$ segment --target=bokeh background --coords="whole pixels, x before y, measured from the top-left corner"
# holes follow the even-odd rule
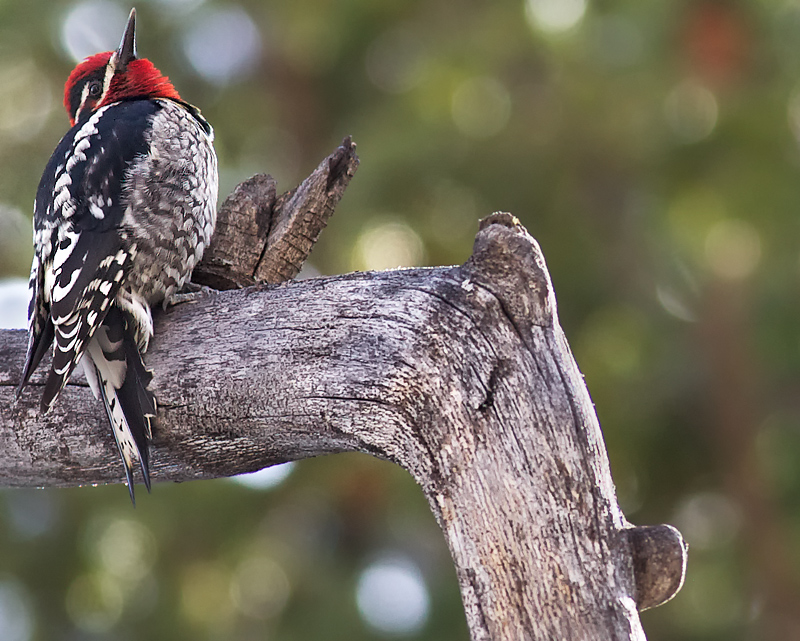
[[[800,639],[800,1],[483,0],[271,0],[138,0],[139,51],[169,75],[186,99],[200,106],[216,129],[224,195],[254,172],[271,172],[285,190],[295,185],[349,133],[357,143],[362,165],[311,258],[310,274],[464,262],[481,218],[495,210],[513,211],[541,243],[554,281],[563,326],[597,405],[622,506],[633,523],[674,523],[692,545],[687,583],[675,600],[642,616],[650,641]],[[290,464],[246,479],[158,486],[132,510],[125,487],[0,491],[0,638],[6,641],[395,639],[465,640],[467,633],[450,556],[418,488],[402,470],[368,457],[347,455]],[[117,45],[130,5],[110,0],[71,1],[0,2],[0,313],[7,328],[24,326],[32,201],[42,168],[68,125],[61,103],[63,81],[79,58]]]

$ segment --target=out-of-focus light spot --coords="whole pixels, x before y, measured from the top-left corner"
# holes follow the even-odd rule
[[[230,577],[228,572],[218,564],[210,562],[200,562],[189,566],[183,577],[181,595],[181,605],[185,617],[193,623],[204,626],[215,626],[223,623],[233,615],[233,605],[229,595]]]
[[[388,222],[370,227],[359,236],[356,243],[351,262],[354,270],[380,270],[421,265],[425,259],[424,249],[422,241],[415,231],[406,224],[398,222]]]
[[[33,618],[28,596],[22,585],[14,579],[5,578],[0,581],[0,638],[4,641],[27,641],[33,637]]]
[[[52,108],[52,93],[44,75],[29,60],[15,64],[6,64],[0,68],[0,86],[4,87],[0,95],[0,132],[4,138],[19,142],[23,142],[36,136],[45,124]]]
[[[279,485],[286,480],[294,468],[295,462],[288,462],[267,467],[255,472],[237,475],[230,478],[235,482],[253,489],[264,490],[273,488]]]
[[[419,632],[427,621],[430,604],[429,593],[423,577],[416,565],[406,558],[391,558],[377,561],[366,568],[358,579],[356,597],[359,613],[368,624],[380,632],[395,635],[410,635]]]
[[[76,62],[96,53],[114,50],[118,47],[127,19],[127,14],[118,3],[101,0],[93,0],[80,3],[71,9],[63,23],[61,34],[61,39],[64,49],[72,59]]]
[[[197,74],[212,84],[225,85],[243,79],[255,70],[259,62],[262,50],[262,41],[259,31],[248,14],[238,6],[211,10],[203,15],[199,20],[188,28],[183,38],[183,52]]]
[[[678,85],[668,94],[664,106],[665,117],[671,129],[682,142],[689,143],[697,142],[709,136],[713,131],[718,121],[718,104],[715,95],[706,87],[697,81],[689,79],[682,82]]]
[[[138,522],[126,519],[115,519],[109,523],[105,530],[101,535],[97,544],[97,551],[101,565],[105,571],[123,580],[132,582],[140,580],[149,572],[154,561],[155,549],[155,540],[150,530]]]
[[[420,82],[425,59],[422,45],[413,28],[402,26],[393,29],[384,33],[375,40],[367,51],[365,63],[368,77],[378,88],[390,93],[401,93],[409,91]]]
[[[526,0],[525,6],[526,16],[531,26],[538,30],[553,33],[561,33],[573,28],[580,22],[586,11],[587,5],[586,0]]]
[[[488,138],[500,132],[508,122],[511,110],[511,98],[505,86],[495,78],[489,77],[476,77],[462,82],[456,89],[452,97],[451,110],[454,123],[461,133],[469,138],[482,139]]]
[[[59,514],[58,505],[53,499],[52,493],[39,490],[19,488],[7,493],[4,497],[7,511],[7,521],[14,534],[21,539],[33,539],[49,532],[57,522]],[[2,284],[0,284],[0,310],[3,309]],[[0,311],[0,316],[4,313]],[[4,638],[1,633],[0,638]]]
[[[742,516],[739,507],[727,497],[722,494],[713,492],[702,492],[690,496],[679,505],[675,517],[675,521],[677,526],[683,534],[690,546],[700,549],[710,549],[716,546],[723,545],[731,540],[737,535],[741,525]]]
[[[761,255],[761,244],[759,234],[753,226],[743,220],[723,220],[713,225],[706,236],[705,245],[705,253],[708,264],[712,272],[721,278],[728,280],[741,280],[751,275],[758,265]]]
[[[289,581],[283,569],[271,559],[263,556],[254,556],[244,559],[234,573],[230,585],[230,597],[235,607],[248,616],[255,618],[269,618],[279,613],[284,607],[288,599],[290,591]]]
[[[24,279],[15,279],[0,280],[0,329],[23,329],[27,327],[28,287],[28,282]]]
[[[621,15],[608,15],[600,18],[594,22],[590,40],[593,53],[600,62],[612,67],[626,67],[634,64],[640,59],[643,49],[643,37],[637,25],[631,20]]]
[[[112,629],[119,619],[123,608],[123,596],[116,579],[102,573],[80,575],[74,580],[67,591],[66,600],[66,610],[69,617],[77,627],[86,632],[94,634],[103,634]]]
[[[695,322],[697,319],[697,315],[683,299],[681,296],[667,287],[658,285],[656,288],[656,297],[663,309],[676,318],[688,322]]]

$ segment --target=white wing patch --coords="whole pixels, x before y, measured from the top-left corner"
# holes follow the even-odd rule
[[[70,259],[81,235],[69,229],[65,229],[58,237],[50,266],[45,268],[44,287],[44,294],[46,302],[60,301],[67,294],[80,274],[80,269],[75,269],[70,276],[70,281],[67,287],[59,286],[55,283],[60,277],[65,264]]]
[[[59,279],[60,271],[48,270],[45,279],[46,290],[51,293],[50,299],[54,302],[59,302],[72,291],[74,285],[80,274],[80,269],[75,269],[70,276],[70,279],[64,287],[55,282]]]

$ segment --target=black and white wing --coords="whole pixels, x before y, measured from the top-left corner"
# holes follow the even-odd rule
[[[81,358],[94,393],[103,400],[124,465],[131,495],[133,500],[132,468],[138,460],[149,490],[149,478],[147,445],[151,436],[150,421],[155,415],[155,398],[146,388],[150,380],[132,334],[130,314],[117,308],[115,302],[136,257],[137,248],[122,225],[127,205],[126,183],[132,166],[149,148],[144,134],[157,105],[150,101],[135,101],[102,108],[71,129],[58,145],[43,174],[36,197],[34,213],[35,251],[30,280],[29,347],[18,395],[52,343],[53,359],[41,400],[43,412],[52,406]],[[149,306],[139,303],[148,317]]]
[[[125,183],[128,169],[138,156],[146,152],[145,127],[155,108],[147,101],[136,101],[134,109],[120,104],[102,108],[72,128],[61,141],[49,161],[38,188],[34,211],[35,251],[31,277],[31,301],[29,309],[29,348],[20,389],[26,384],[50,344],[54,340],[53,361],[42,398],[42,409],[49,410],[83,354],[88,342],[102,323],[135,257],[136,246],[128,242],[121,224],[124,215]]]

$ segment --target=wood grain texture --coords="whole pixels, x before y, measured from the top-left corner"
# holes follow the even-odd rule
[[[277,184],[270,175],[258,174],[240,184],[220,207],[214,238],[192,277],[193,282],[220,290],[239,288],[263,282],[275,284],[294,278],[299,272],[360,164],[355,144],[348,136],[299,186],[277,197]]]
[[[636,610],[664,602],[681,587],[687,552],[677,531],[664,525],[637,529],[626,522],[618,506],[600,429],[587,391],[558,322],[555,297],[539,246],[512,215],[496,214],[483,221],[471,257],[463,266],[353,274],[216,292],[206,290],[157,315],[155,336],[146,357],[160,406],[152,450],[151,479],[181,481],[232,475],[284,461],[343,451],[364,451],[404,466],[419,483],[445,535],[455,563],[472,640],[645,639]],[[37,409],[44,367],[17,404],[12,399],[24,357],[25,335],[21,330],[0,332],[0,486],[60,486],[123,481],[123,474],[103,411],[81,378],[74,377],[51,412],[41,417]],[[230,226],[234,234],[265,236],[257,220]],[[272,203],[270,180],[257,178],[253,184]],[[275,274],[285,274],[282,265],[296,265],[298,256],[273,261]],[[256,217],[263,202],[256,196],[249,211]],[[309,199],[298,190],[283,200]],[[327,178],[311,191],[327,190]],[[259,257],[254,274],[266,263]]]

